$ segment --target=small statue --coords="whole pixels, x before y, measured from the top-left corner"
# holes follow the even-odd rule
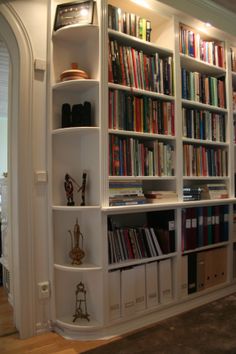
[[[83,235],[80,231],[80,227],[78,223],[78,219],[76,219],[76,222],[74,226],[74,229],[73,236],[71,230],[68,231],[71,237],[71,249],[69,253],[69,256],[72,260],[71,264],[74,265],[78,265],[82,264],[82,259],[84,258],[85,254],[85,253],[83,250]],[[82,244],[80,248],[80,245],[80,237],[82,241]]]
[[[76,287],[76,293],[75,291],[76,296],[75,309],[75,313],[73,316],[73,322],[74,322],[79,318],[84,319],[88,319],[86,320],[90,321],[89,316],[90,316],[87,312],[86,293],[85,287],[83,283],[81,281]]]
[[[67,200],[67,206],[74,206],[75,204],[73,198],[73,192],[74,188],[73,186],[72,179],[69,174],[66,174],[65,177],[64,186],[66,194]]]
[[[81,206],[85,206],[85,193],[86,185],[87,173],[88,172],[84,171],[82,177],[82,184],[80,187],[79,184],[67,173],[65,176],[64,187],[66,194],[67,202],[67,206],[73,206],[75,205],[73,197],[74,185],[75,184],[79,190],[77,190],[78,194],[81,190]]]

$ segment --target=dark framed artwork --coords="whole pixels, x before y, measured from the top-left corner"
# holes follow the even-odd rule
[[[57,5],[57,6],[54,25],[54,31],[55,31],[65,26],[67,26],[77,24],[85,25],[86,24],[92,24],[93,22],[93,0],[88,0],[86,1],[79,1],[68,3],[61,4]]]

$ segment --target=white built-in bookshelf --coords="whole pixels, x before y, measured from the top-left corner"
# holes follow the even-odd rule
[[[49,141],[51,152],[49,161],[50,177],[50,199],[51,231],[53,324],[56,331],[67,337],[88,339],[120,334],[205,303],[235,291],[235,235],[233,238],[234,175],[235,169],[233,91],[236,87],[236,79],[230,63],[230,45],[225,36],[212,28],[203,32],[186,17],[184,21],[158,2],[149,0],[142,6],[132,1],[98,0],[94,3],[93,23],[68,25],[54,31],[54,22],[57,6],[62,2],[51,0],[50,61],[50,124]],[[91,124],[62,126],[62,105],[80,105],[85,102],[91,103]],[[82,249],[86,253],[80,265],[71,264],[70,253],[72,248],[69,230],[72,234],[77,221],[83,237]],[[86,291],[86,302],[89,321],[85,318],[74,319],[77,284],[84,283]],[[61,72],[71,69],[71,62],[90,75],[88,79],[60,81]],[[64,185],[66,173],[73,177],[74,188],[73,195],[75,205],[68,205]],[[83,171],[86,171],[85,205],[81,205],[81,193],[77,190],[81,187]]]

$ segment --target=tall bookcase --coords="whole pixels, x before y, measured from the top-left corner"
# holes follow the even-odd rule
[[[233,236],[234,184],[233,107],[232,90],[235,80],[230,64],[230,44],[218,33],[218,38],[212,29],[207,35],[200,31],[194,20],[186,17],[184,21],[171,13],[170,9],[155,1],[148,0],[143,7],[131,1],[101,0],[94,2],[94,15],[92,24],[72,24],[53,30],[56,10],[61,1],[51,0],[51,27],[49,32],[50,60],[50,126],[49,141],[50,195],[52,274],[53,325],[58,332],[67,337],[82,338],[97,338],[122,333],[213,300],[235,290],[235,240]],[[66,103],[68,109],[85,102],[91,103],[91,123],[86,125],[62,127],[62,108]],[[83,236],[84,257],[81,265],[72,265],[69,255],[72,247],[69,229],[72,234],[77,221]],[[81,281],[86,289],[86,302],[89,318],[74,318],[77,286]],[[60,81],[60,74],[71,67],[71,63],[78,63],[78,68],[87,72],[89,79]],[[66,173],[73,177],[75,205],[68,205],[64,186]],[[85,205],[81,205],[81,194],[76,192],[86,170]],[[200,190],[207,195],[212,187],[216,197],[200,199]],[[219,198],[215,191],[221,188],[225,194]],[[161,199],[155,199],[160,193]]]

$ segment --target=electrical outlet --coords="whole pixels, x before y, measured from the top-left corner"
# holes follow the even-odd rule
[[[48,299],[50,296],[50,286],[49,281],[44,281],[46,282],[42,282],[38,283],[38,296],[40,300],[43,299]]]

